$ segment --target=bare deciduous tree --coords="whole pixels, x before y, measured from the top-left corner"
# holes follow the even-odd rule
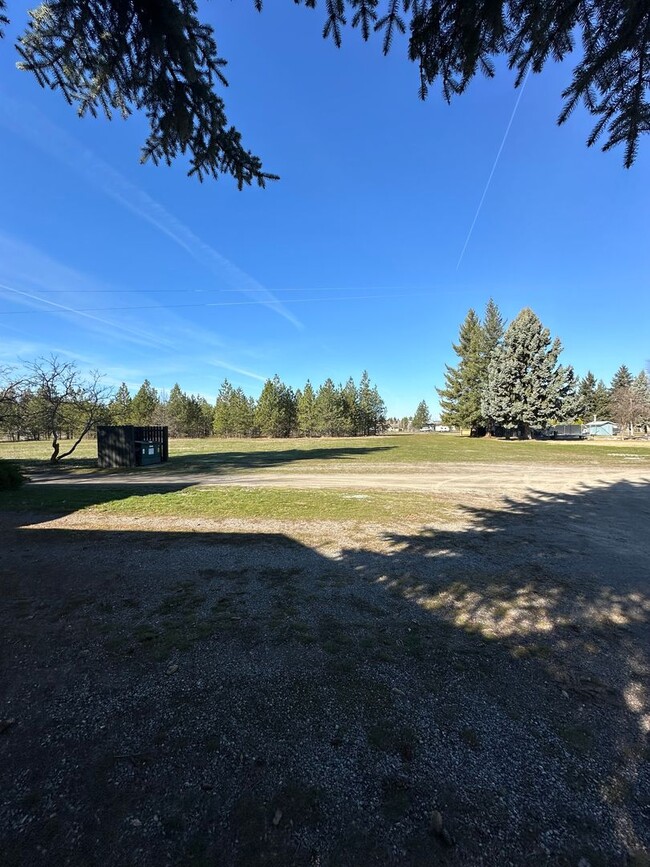
[[[111,396],[111,389],[102,384],[100,374],[94,370],[86,377],[82,376],[75,363],[63,361],[55,354],[27,364],[26,368],[29,373],[29,383],[39,402],[39,413],[43,431],[52,438],[52,453],[49,461],[54,464],[73,453],[81,441],[98,422],[102,421],[106,413],[106,405]],[[72,434],[74,442],[68,449],[61,453],[60,437],[63,430]]]

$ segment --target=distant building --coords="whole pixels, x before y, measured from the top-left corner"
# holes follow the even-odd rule
[[[583,434],[590,436],[615,436],[619,431],[619,426],[610,421],[599,421],[595,420],[587,423],[583,426]]]
[[[542,439],[581,439],[587,436],[583,426],[580,424],[556,424],[535,432],[536,437]]]

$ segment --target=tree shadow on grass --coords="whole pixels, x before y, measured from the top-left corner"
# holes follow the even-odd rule
[[[18,861],[40,844],[79,864],[91,864],[101,850],[126,863],[136,847],[146,862],[249,864],[577,864],[582,857],[593,865],[635,863],[650,846],[649,662],[648,657],[650,483],[618,483],[560,496],[538,493],[493,509],[466,508],[462,527],[386,534],[383,540],[328,556],[281,533],[149,532],[40,529],[37,516],[15,517],[5,527],[2,572],[4,611],[0,614],[6,652],[0,661],[6,715],[17,719],[1,740],[5,792],[18,808],[4,825],[4,849]],[[429,813],[440,809],[455,845],[427,832]],[[88,487],[89,496],[104,497],[106,491]]]
[[[387,452],[397,447],[393,445],[380,445],[376,446],[330,446],[303,448],[294,448],[230,451],[183,455],[174,457],[164,466],[171,472],[177,471],[201,473],[225,473],[242,470],[268,469],[289,464],[337,460],[342,461],[353,460],[375,453]]]
[[[187,475],[224,474],[240,471],[267,469],[293,464],[328,461],[352,461],[374,453],[383,452],[396,448],[392,445],[375,446],[327,446],[315,448],[294,448],[207,452],[203,453],[172,455],[167,463],[129,469],[97,470],[97,460],[93,458],[79,458],[53,465],[46,461],[14,460],[35,481],[45,481],[53,477],[67,477],[82,479],[86,477],[110,478],[113,474],[128,474],[136,478],[147,476],[158,479],[168,474],[182,473]]]

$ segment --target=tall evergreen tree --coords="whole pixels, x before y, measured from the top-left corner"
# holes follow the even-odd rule
[[[559,365],[558,360],[562,348],[558,337],[551,341],[550,331],[544,327],[532,310],[524,308],[508,327],[502,344],[498,347],[490,364],[488,385],[484,399],[484,413],[506,427],[517,427],[520,436],[529,438],[534,428],[543,428],[554,419],[563,419],[566,412],[573,418],[575,395],[575,378],[572,368]]]
[[[131,423],[132,411],[132,399],[130,395],[129,390],[125,382],[122,382],[109,406],[111,423],[115,425],[127,425]]]
[[[491,297],[487,303],[482,322],[483,338],[483,351],[489,362],[492,355],[501,342],[505,332],[505,323],[498,307]]]
[[[455,369],[445,364],[445,387],[437,390],[440,400],[443,421],[447,424],[462,428],[476,429],[481,424],[483,417],[481,400],[484,383],[485,367],[484,362],[485,340],[480,321],[474,310],[470,309],[460,328],[458,344],[451,344],[460,361]]]
[[[494,419],[487,417],[483,414],[483,396],[487,387],[488,379],[489,365],[498,347],[503,339],[505,328],[504,320],[494,300],[489,298],[481,325],[482,339],[477,390],[478,394],[481,416],[475,423],[475,433],[483,433],[483,428],[490,437],[494,432],[495,424]]]
[[[263,436],[282,437],[289,437],[295,425],[295,398],[292,390],[282,383],[277,374],[273,378],[266,381],[256,407],[256,425]]]
[[[178,383],[172,387],[167,400],[167,416],[170,436],[174,437],[183,436],[187,436],[186,399],[186,395],[182,392]]]
[[[342,421],[340,433],[347,436],[359,434],[360,430],[360,417],[359,394],[356,386],[351,376],[343,387],[339,387],[341,401]]]
[[[131,406],[131,411],[133,423],[137,425],[149,425],[154,423],[154,414],[159,402],[158,393],[152,386],[148,379],[146,379],[134,397]]]
[[[304,389],[296,394],[297,420],[297,428],[300,435],[309,437],[313,436],[317,429],[316,418],[316,396],[310,381],[308,379]]]
[[[598,382],[594,391],[593,400],[593,413],[596,417],[596,420],[605,421],[610,420],[611,412],[611,398],[610,391],[601,378]]]
[[[316,396],[315,407],[316,430],[321,436],[337,436],[341,427],[343,415],[340,392],[329,377],[320,387]]]
[[[618,388],[626,388],[631,386],[633,381],[633,377],[627,366],[623,364],[619,368],[614,375],[610,387],[612,392]]]
[[[364,369],[358,389],[358,411],[359,415],[358,432],[364,436],[375,435],[381,432],[385,426],[385,418],[386,410],[384,402],[380,395],[376,386],[371,386],[368,374]]]
[[[230,407],[231,435],[239,437],[249,437],[253,435],[254,430],[255,408],[255,401],[251,398],[247,398],[240,386],[233,393],[231,398]]]
[[[638,403],[638,411],[636,424],[642,427],[647,434],[650,423],[650,378],[643,369],[634,380],[631,387],[635,393]]]
[[[225,378],[221,385],[218,393],[214,410],[213,423],[213,433],[217,436],[225,437],[233,435],[233,421],[231,416],[232,412],[233,387],[228,380]]]
[[[593,373],[589,370],[583,379],[579,381],[578,389],[579,417],[586,421],[592,420],[596,414],[596,392],[597,382]]]
[[[426,401],[422,400],[418,405],[412,422],[415,430],[419,430],[430,422],[430,412]]]

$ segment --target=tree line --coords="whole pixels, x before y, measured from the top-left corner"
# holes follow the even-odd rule
[[[381,433],[385,428],[385,404],[365,370],[357,386],[351,376],[345,384],[337,385],[329,378],[315,390],[309,379],[302,389],[295,390],[281,381],[277,375],[267,380],[257,400],[224,379],[213,406],[203,396],[185,393],[176,383],[169,393],[155,389],[147,378],[133,396],[124,381],[115,392],[101,385],[100,374],[82,375],[74,363],[53,356],[26,365],[23,376],[17,378],[10,369],[0,370],[0,433],[11,440],[52,439],[54,463],[70,454],[85,435],[99,424],[167,425],[172,437],[206,437],[211,435],[241,437],[267,436],[276,437],[305,436],[367,436]],[[62,440],[74,440],[60,453]]]
[[[0,369],[0,435],[12,439],[51,439],[55,462],[72,453],[81,439],[99,424],[167,425],[172,437],[337,436],[365,436],[379,434],[387,428],[385,403],[365,370],[358,384],[351,378],[337,386],[330,377],[316,389],[308,380],[303,388],[295,390],[276,376],[267,380],[257,400],[224,379],[214,405],[201,395],[187,394],[176,383],[170,392],[156,390],[147,378],[133,396],[124,382],[115,392],[104,385],[98,372],[82,375],[75,364],[53,356],[25,364],[18,375],[10,368]],[[458,341],[452,344],[458,362],[445,366],[444,385],[438,389],[443,423],[478,436],[515,429],[521,437],[530,437],[534,431],[559,422],[613,421],[630,433],[650,428],[650,381],[644,370],[634,377],[625,364],[620,366],[608,387],[590,371],[581,379],[558,360],[563,348],[530,308],[523,309],[507,328],[495,301],[489,300],[482,319],[471,308],[460,327]],[[412,417],[390,422],[401,429],[418,430],[431,421],[428,405],[422,400]]]
[[[632,434],[636,428],[647,432],[650,422],[650,380],[643,370],[635,378],[624,364],[620,366],[608,387],[589,370],[582,380],[575,373],[572,366],[560,364],[561,341],[553,337],[531,308],[524,308],[507,327],[497,306],[491,298],[482,319],[471,308],[460,327],[458,341],[452,345],[459,362],[454,366],[445,365],[444,386],[437,389],[444,423],[468,430],[475,436],[495,434],[505,429],[515,429],[520,437],[529,438],[534,430],[543,429],[554,423],[570,422],[583,423],[593,420],[613,421]],[[426,407],[421,404],[417,411],[421,416]]]

